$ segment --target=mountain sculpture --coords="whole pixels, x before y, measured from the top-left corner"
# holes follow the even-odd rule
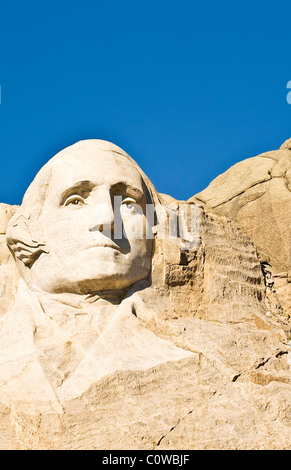
[[[20,206],[0,205],[0,448],[13,450],[122,449],[291,449],[291,352],[290,297],[291,267],[290,244],[291,203],[291,141],[287,141],[281,148],[240,162],[218,177],[203,191],[187,201],[179,201],[158,192],[134,160],[116,145],[100,140],[85,140],[68,147],[49,160],[31,183]]]

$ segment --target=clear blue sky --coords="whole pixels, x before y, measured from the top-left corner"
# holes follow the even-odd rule
[[[277,148],[291,135],[291,105],[287,103],[287,83],[291,78],[291,35],[290,31],[291,1],[253,1],[138,0],[52,0],[48,2],[17,0],[13,2],[2,2],[0,16],[0,75],[1,93],[0,116],[0,141],[1,169],[0,202],[19,204],[27,187],[43,164],[61,149],[81,139],[98,138],[111,141],[123,148],[135,159],[160,191],[181,199],[187,199],[207,186],[212,179],[240,160]]]

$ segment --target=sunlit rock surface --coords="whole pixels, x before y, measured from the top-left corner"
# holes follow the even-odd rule
[[[83,141],[58,154],[42,169],[29,189],[20,208],[0,204],[0,289],[1,293],[0,332],[0,449],[291,449],[290,300],[290,239],[291,203],[290,198],[291,146],[288,140],[280,149],[240,162],[213,181],[209,187],[186,203],[158,193],[133,160],[115,145],[101,141]],[[110,209],[112,191],[123,200],[118,210],[129,235],[132,220],[143,220],[145,200],[168,207],[165,237],[158,237],[156,227],[151,227],[154,238],[117,240],[103,228],[114,223]],[[194,237],[180,229],[176,237],[169,237],[169,219],[186,205],[188,228],[195,208],[196,221]],[[86,256],[93,236],[98,246]],[[96,213],[94,207],[101,203],[103,209]],[[113,241],[118,247],[104,246]]]

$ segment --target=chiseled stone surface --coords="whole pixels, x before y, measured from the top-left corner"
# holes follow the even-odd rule
[[[119,148],[108,142],[94,140],[80,142],[59,153],[41,170],[28,190],[20,207],[0,204],[0,284],[1,294],[0,329],[0,449],[291,449],[291,360],[288,279],[290,267],[286,257],[291,218],[288,179],[291,168],[289,140],[278,150],[237,164],[218,178],[203,192],[186,203],[158,193],[136,163]],[[191,210],[195,207],[197,218],[195,242],[180,228],[179,238],[158,237],[155,224],[145,218],[146,203],[170,207],[165,231],[169,230],[171,213],[186,205],[189,228]],[[112,208],[112,194],[121,197],[117,211],[128,237],[114,238],[113,227],[116,222]],[[133,224],[139,224],[154,234],[152,238],[135,238],[131,236]]]
[[[290,228],[291,214],[291,139],[289,139],[278,150],[266,152],[258,156],[241,161],[216,178],[205,190],[193,197],[189,201],[202,203],[205,210],[224,216],[235,221],[248,232],[256,246],[259,258],[273,279],[269,282],[273,285],[280,302],[286,313],[291,314],[291,232]]]
[[[0,203],[0,292],[1,296],[0,311],[0,315],[7,311],[14,298],[15,292],[17,288],[18,280],[18,272],[15,263],[6,243],[6,231],[8,223],[10,219],[16,211],[17,206],[11,206],[6,204]]]

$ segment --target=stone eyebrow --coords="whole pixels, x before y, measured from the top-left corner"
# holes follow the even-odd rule
[[[127,183],[123,182],[119,182],[117,183],[112,185],[111,190],[112,188],[113,193],[117,194],[121,192],[125,195],[132,196],[132,197],[137,199],[138,200],[144,200],[146,197],[145,193],[140,189]]]
[[[64,190],[60,197],[60,205],[63,205],[68,197],[74,194],[77,194],[83,197],[87,197],[94,187],[96,187],[96,183],[88,180],[83,180],[85,181],[80,181],[74,184],[68,188]],[[113,194],[113,196],[121,194],[133,197],[139,202],[143,203],[146,199],[146,194],[140,189],[125,182],[120,181],[116,183],[111,186],[111,190]]]
[[[76,183],[72,186],[68,188],[61,194],[60,201],[60,205],[63,205],[67,198],[72,195],[74,194],[78,194],[86,197],[89,195],[85,193],[90,193],[93,188],[95,185],[94,183],[88,180],[83,180],[85,181],[80,181]]]

